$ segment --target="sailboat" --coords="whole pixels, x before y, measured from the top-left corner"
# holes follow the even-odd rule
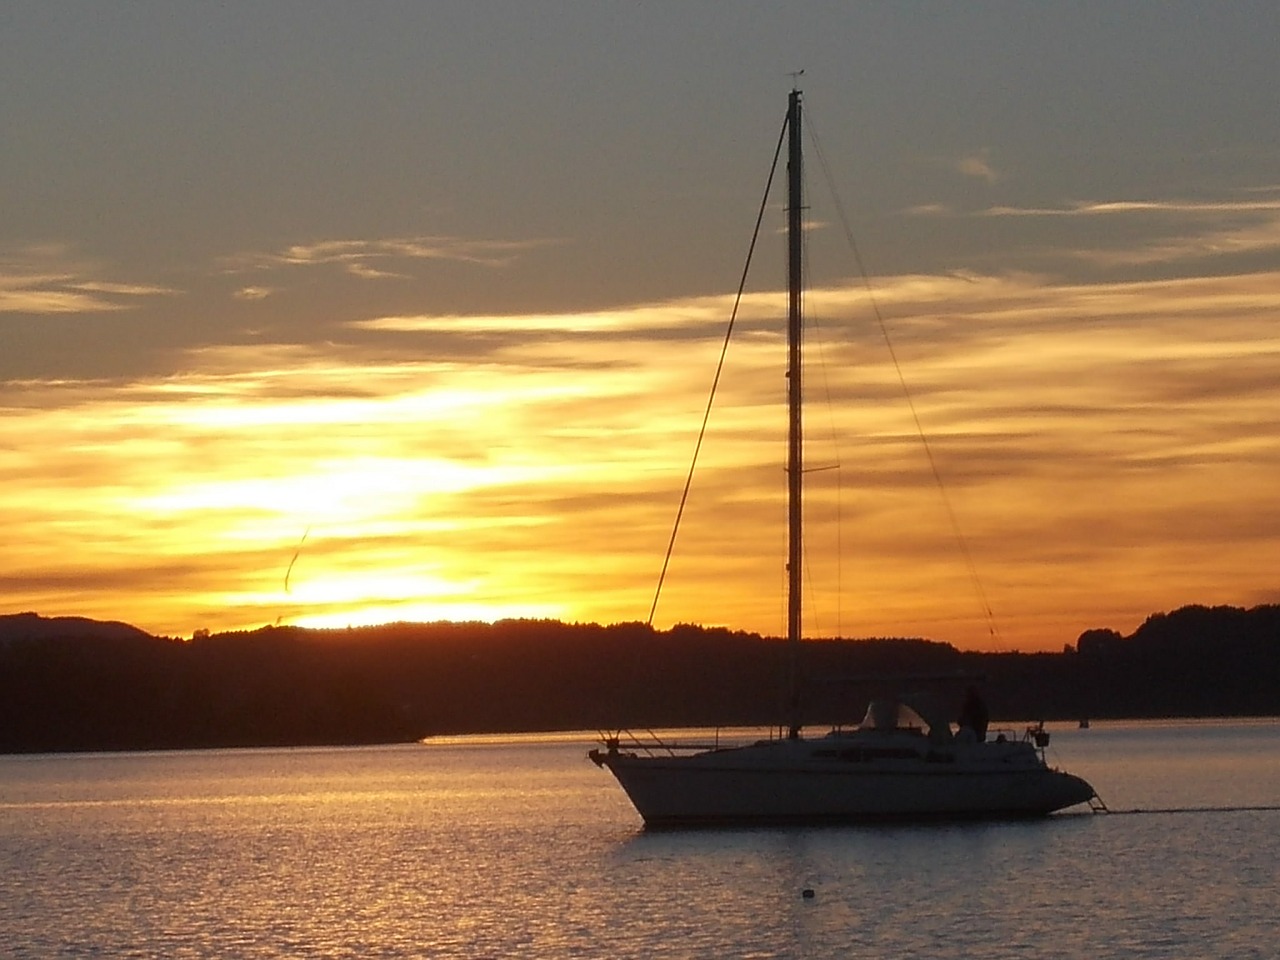
[[[741,746],[705,746],[688,753],[661,741],[609,735],[587,757],[613,774],[648,827],[748,824],[841,822],[890,819],[939,819],[1037,817],[1094,800],[1095,792],[1085,780],[1049,766],[1044,755],[1049,736],[1042,725],[1020,737],[1001,734],[987,740],[985,717],[953,733],[949,720],[901,696],[872,701],[862,722],[855,729],[836,729],[819,737],[802,736],[796,667],[802,631],[801,610],[803,441],[801,361],[803,254],[803,200],[800,90],[790,91],[786,123],[788,184],[787,213],[788,255],[788,644],[791,662],[786,733]]]

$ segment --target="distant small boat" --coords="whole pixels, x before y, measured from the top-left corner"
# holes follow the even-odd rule
[[[801,737],[795,663],[801,639],[802,499],[803,462],[801,352],[802,213],[801,92],[791,91],[786,122],[788,161],[788,359],[788,490],[789,512],[788,644],[792,654],[789,734],[743,746],[699,748],[690,753],[669,742],[609,736],[587,756],[612,772],[648,826],[657,827],[742,823],[809,823],[889,819],[1024,817],[1043,815],[1093,799],[1095,792],[1083,779],[1047,766],[1043,751],[1049,737],[1042,724],[1019,738],[1002,735],[986,740],[985,708],[980,708],[980,718],[953,734],[948,718],[933,714],[924,704],[901,697],[873,701],[856,730],[837,730],[820,737]]]
[[[1090,729],[1090,722],[1088,718],[1083,718],[1079,720],[1078,727],[1080,729]]]

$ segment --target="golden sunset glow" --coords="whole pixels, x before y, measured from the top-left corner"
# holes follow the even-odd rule
[[[156,632],[178,635],[280,622],[329,627],[406,620],[542,617],[608,622],[646,618],[730,302],[703,298],[587,315],[369,319],[362,328],[464,337],[480,329],[504,333],[510,344],[482,364],[414,359],[376,363],[321,348],[228,348],[192,354],[187,374],[114,383],[14,383],[0,431],[9,568],[10,606],[109,618],[127,595],[130,619]],[[810,369],[809,632],[820,635],[926,635],[970,646],[1057,647],[1092,625],[1128,622],[1192,595],[1201,603],[1265,599],[1279,534],[1270,497],[1279,464],[1280,342],[1270,314],[1278,273],[1087,286],[1058,284],[1034,276],[891,277],[874,288],[980,584],[975,588],[863,291],[850,286],[813,291]],[[659,611],[659,625],[689,620],[777,634],[783,615],[783,393],[777,295],[752,298],[731,357]],[[651,336],[690,323],[701,334],[674,347]],[[993,639],[977,590],[996,613]]]

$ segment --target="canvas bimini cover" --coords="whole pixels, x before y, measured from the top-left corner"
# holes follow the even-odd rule
[[[949,740],[952,736],[949,721],[926,700],[913,700],[912,705],[899,698],[879,698],[870,701],[865,715],[858,729],[889,733],[898,730],[915,730],[927,734],[932,740]]]

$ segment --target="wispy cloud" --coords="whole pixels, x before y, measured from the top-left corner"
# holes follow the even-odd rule
[[[249,301],[256,301],[263,300],[273,295],[275,291],[272,287],[251,285],[242,288],[234,292],[233,296],[237,299]]]
[[[76,287],[70,276],[28,274],[0,276],[0,312],[39,314],[91,313],[124,309],[124,304]]]
[[[546,314],[492,315],[442,315],[388,316],[352,322],[353,329],[387,332],[502,333],[515,335],[553,332],[582,334],[587,333],[617,333],[666,330],[698,331],[708,325],[722,328],[728,318],[732,300],[726,296],[687,299],[663,303],[643,304],[611,310]],[[776,315],[778,308],[786,302],[777,294],[758,294],[744,297],[742,312],[744,317]]]
[[[1219,258],[1280,251],[1280,196],[1248,200],[1190,201],[1132,201],[1080,204],[1061,210],[1022,210],[992,209],[990,216],[1063,216],[1092,218],[1155,217],[1165,223],[1164,228],[1126,247],[1114,248],[1099,246],[1075,251],[1073,255],[1078,259],[1106,267],[1135,266],[1211,258]]]
[[[949,205],[940,203],[926,203],[911,206],[902,210],[906,215],[926,217],[931,216],[938,217],[951,216],[955,215],[955,209]]]
[[[1065,248],[1048,245],[1042,235],[1034,242],[1040,258],[1058,258],[1063,263],[1074,261],[1107,268],[1140,267],[1156,264],[1243,256],[1280,251],[1280,189],[1272,187],[1238,191],[1227,199],[1193,200],[1186,199],[1083,201],[1052,207],[993,206],[973,213],[960,213],[944,204],[920,204],[905,211],[909,216],[926,217],[972,216],[994,220],[1068,219],[1096,225],[1097,234],[1085,242]],[[1124,225],[1122,232],[1110,227],[1103,232],[1103,224]]]
[[[1220,257],[1227,257],[1280,251],[1280,213],[1275,213],[1257,222],[1167,237],[1136,245],[1126,249],[1085,249],[1074,252],[1075,258],[1102,266],[1136,266]]]
[[[143,298],[175,294],[175,290],[155,285],[115,281],[103,278],[105,270],[99,265],[72,257],[67,249],[59,244],[24,248],[16,253],[0,257],[0,312],[38,314],[68,314],[127,310]]]
[[[991,207],[981,213],[985,216],[1069,217],[1083,217],[1143,213],[1210,216],[1225,214],[1263,214],[1280,211],[1280,198],[1246,201],[1199,201],[1177,200],[1155,201],[1083,201],[1060,207],[1035,207],[1029,208],[1002,206]]]
[[[956,170],[964,176],[981,179],[989,183],[994,183],[1001,178],[991,163],[989,148],[983,148],[957,159],[955,166]]]
[[[327,240],[304,244],[296,244],[270,253],[246,253],[224,258],[224,264],[232,273],[281,267],[335,266],[360,279],[402,279],[407,275],[389,265],[417,260],[449,261],[491,267],[502,267],[523,252],[545,245],[547,241],[482,240],[434,236],[400,238]]]

